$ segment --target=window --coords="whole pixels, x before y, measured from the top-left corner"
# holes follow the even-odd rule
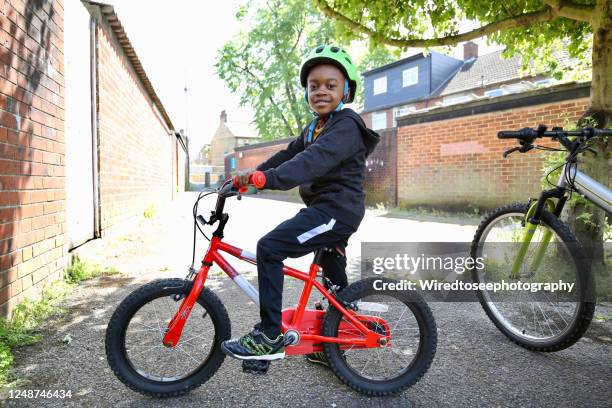
[[[550,85],[553,83],[552,79],[548,78],[544,79],[543,79],[535,81],[534,84],[538,87],[542,87]]]
[[[448,96],[443,98],[443,105],[445,106],[463,103],[473,100],[477,98],[477,96],[473,94],[457,94],[459,95],[454,95]]]
[[[396,107],[393,110],[393,127],[397,126],[396,118],[416,111],[416,105],[406,105],[402,106]]]
[[[387,127],[387,115],[385,111],[381,111],[383,112],[373,112],[372,115],[372,128],[373,130],[386,129]]]
[[[499,88],[497,89],[490,90],[485,92],[485,96],[490,97],[496,97],[504,95],[508,93],[506,90]]]
[[[518,93],[523,92],[535,87],[536,86],[532,83],[528,81],[521,81],[521,82],[504,85],[500,86],[509,93]]]
[[[403,70],[402,74],[403,82],[402,80],[403,85],[401,86],[405,87],[417,84],[418,82],[418,66],[409,69]]]
[[[376,95],[384,93],[387,91],[387,77],[385,76],[386,77],[381,77],[374,80],[374,95]]]

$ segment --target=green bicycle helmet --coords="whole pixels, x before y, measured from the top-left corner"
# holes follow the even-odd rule
[[[354,99],[357,86],[357,70],[351,58],[345,50],[337,46],[325,45],[321,45],[310,51],[303,61],[300,72],[300,77],[301,85],[306,89],[308,74],[311,68],[318,64],[325,63],[331,64],[336,66],[343,72],[349,83],[350,94],[345,103],[351,103]]]

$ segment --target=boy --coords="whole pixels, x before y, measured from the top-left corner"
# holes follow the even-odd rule
[[[348,55],[342,48],[325,45],[312,50],[301,65],[300,82],[306,88],[305,97],[316,119],[285,149],[277,153],[257,167],[257,171],[264,172],[266,189],[288,190],[299,185],[299,192],[307,208],[302,209],[292,218],[283,222],[259,240],[257,247],[257,261],[261,322],[256,325],[254,330],[238,339],[225,341],[221,348],[227,355],[243,360],[272,360],[284,358],[284,341],[281,332],[281,317],[283,278],[283,259],[303,256],[325,246],[337,248],[334,253],[326,252],[321,263],[325,275],[333,284],[343,288],[347,286],[345,248],[349,237],[357,230],[365,211],[363,185],[366,158],[373,150],[379,140],[379,135],[367,128],[360,116],[350,109],[342,109],[344,104],[353,101],[357,85],[357,71]],[[238,184],[246,185],[253,170],[238,174]]]

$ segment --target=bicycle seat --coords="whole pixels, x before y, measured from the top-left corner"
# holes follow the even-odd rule
[[[336,255],[345,256],[346,254],[343,247],[340,245],[329,245],[331,246],[326,246],[321,249],[325,252],[335,252]]]

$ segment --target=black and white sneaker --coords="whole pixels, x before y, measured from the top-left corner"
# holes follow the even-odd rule
[[[256,328],[249,333],[237,339],[228,340],[223,342],[221,346],[222,351],[227,355],[234,358],[242,360],[265,360],[270,361],[285,358],[284,348],[285,348],[283,335],[279,334],[275,340],[270,339],[261,331]]]

